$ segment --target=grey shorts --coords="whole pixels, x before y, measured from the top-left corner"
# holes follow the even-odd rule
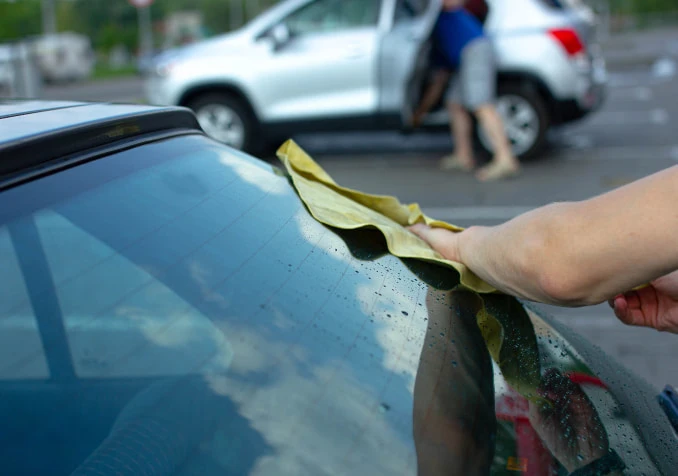
[[[462,105],[470,110],[474,110],[480,106],[494,102],[496,98],[496,66],[494,50],[491,41],[487,38],[479,38],[468,44],[461,53],[461,63],[458,71],[451,78],[446,98],[448,102]]]

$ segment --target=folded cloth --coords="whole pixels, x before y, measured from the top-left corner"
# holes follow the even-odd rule
[[[460,287],[481,293],[495,292],[494,288],[479,278],[464,265],[444,258],[419,237],[410,232],[404,227],[418,223],[424,223],[430,226],[444,228],[457,232],[464,229],[454,225],[427,217],[421,210],[418,204],[403,205],[396,197],[371,195],[339,186],[321,167],[294,142],[290,140],[283,144],[277,154],[291,176],[297,191],[315,219],[330,226],[343,229],[356,229],[366,227],[375,227],[382,232],[386,240],[389,251],[396,256],[403,258],[414,258],[455,268],[460,273]]]
[[[350,230],[368,227],[377,228],[385,238],[389,251],[397,257],[417,259],[453,268],[459,273],[460,279],[457,290],[477,293],[483,303],[475,317],[489,351],[509,384],[524,396],[535,401],[540,400],[537,391],[541,376],[540,360],[534,328],[528,314],[518,300],[500,293],[462,264],[445,259],[424,241],[404,227],[422,222],[432,227],[439,227],[458,232],[464,230],[454,225],[427,217],[417,204],[404,205],[394,197],[371,195],[340,186],[309,156],[294,141],[289,140],[280,147],[277,154],[287,171],[298,194],[316,220],[331,227]]]

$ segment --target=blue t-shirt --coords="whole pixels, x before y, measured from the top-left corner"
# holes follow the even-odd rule
[[[458,67],[461,61],[461,55],[463,50],[471,41],[484,36],[482,24],[471,14],[462,8],[449,11],[445,11],[441,12],[434,29],[434,39],[435,44],[433,60],[434,64],[438,66],[442,66],[454,69]]]

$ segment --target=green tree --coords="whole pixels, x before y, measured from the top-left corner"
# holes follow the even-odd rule
[[[41,10],[40,0],[22,0],[14,2],[0,2],[0,42],[12,41],[28,36],[40,34],[42,29]]]

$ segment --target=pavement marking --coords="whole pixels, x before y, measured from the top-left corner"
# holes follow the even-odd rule
[[[594,140],[591,136],[583,134],[573,134],[571,135],[564,135],[562,138],[562,142],[564,146],[573,149],[590,149],[594,147]]]
[[[660,125],[664,125],[668,123],[670,119],[668,111],[662,108],[656,108],[651,110],[641,111],[634,110],[630,111],[602,111],[597,113],[586,125],[590,126],[605,127],[625,125],[645,125],[649,124]]]
[[[677,162],[678,162],[678,146],[675,146],[671,148],[670,153],[671,158]]]
[[[617,88],[610,90],[610,96],[609,103],[618,103],[624,101],[635,101],[646,102],[652,100],[653,96],[653,92],[652,89],[646,86],[631,86],[629,87]]]
[[[590,315],[588,316],[556,316],[556,319],[574,329],[581,329],[586,328],[591,329],[595,328],[602,329],[618,328],[620,331],[625,329],[622,323],[614,317],[611,317],[599,315]],[[611,308],[608,312],[612,313]]]
[[[608,147],[591,147],[586,154],[584,149],[572,147],[569,154],[567,150],[563,150],[563,155],[557,157],[570,161],[596,161],[619,160],[663,160],[678,161],[678,145],[670,146],[630,146]]]
[[[646,72],[620,73],[612,73],[608,75],[608,87],[615,89],[641,86],[658,85],[665,83],[671,80],[672,76],[658,76],[653,74],[651,70]]]
[[[669,57],[665,57],[658,60],[653,64],[652,71],[653,76],[657,78],[666,78],[671,79],[677,74],[678,66],[676,63],[676,61]]]
[[[506,221],[537,207],[503,206],[469,206],[467,207],[431,207],[423,208],[423,212],[427,215],[433,218],[444,221],[469,220],[497,220]]]

